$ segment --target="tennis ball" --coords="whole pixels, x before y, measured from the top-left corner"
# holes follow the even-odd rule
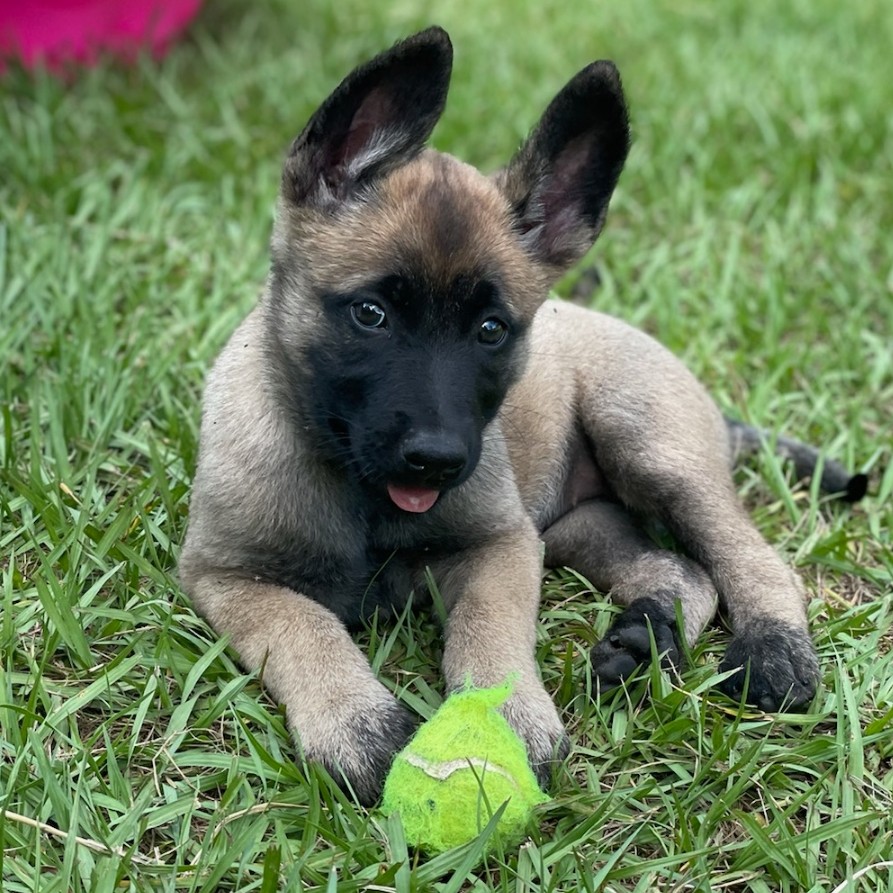
[[[525,746],[497,709],[511,694],[511,683],[487,689],[467,688],[450,696],[430,720],[423,724],[405,748],[397,756],[384,785],[382,810],[385,814],[400,813],[407,842],[431,854],[442,852],[472,840],[486,825],[501,806],[506,804],[494,833],[506,843],[521,839],[530,823],[534,807],[550,799],[540,788],[528,762]]]

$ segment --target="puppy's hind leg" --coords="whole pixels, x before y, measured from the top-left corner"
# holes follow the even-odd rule
[[[747,678],[747,700],[768,711],[803,704],[813,697],[819,678],[818,659],[809,633],[802,585],[754,526],[737,497],[731,476],[729,434],[721,414],[702,386],[674,356],[645,335],[616,322],[597,317],[600,352],[590,367],[581,363],[580,418],[602,474],[619,500],[636,513],[662,521],[691,558],[709,574],[735,634],[721,669],[740,669],[722,685],[732,695],[739,698]]]
[[[609,594],[615,603],[625,606],[625,610],[615,619],[605,637],[591,650],[592,668],[602,690],[614,687],[651,657],[651,636],[665,666],[679,666],[680,645],[676,606],[680,607],[687,644],[692,645],[715,614],[718,594],[706,571],[688,558],[656,546],[621,505],[603,500],[590,500],[579,505],[559,519],[542,534],[546,547],[545,564],[550,567],[568,566],[580,572],[598,589]]]
[[[665,504],[660,516],[689,553],[707,568],[718,589],[734,635],[719,669],[740,671],[723,682],[721,687],[736,700],[746,691],[747,701],[769,712],[805,705],[814,696],[820,676],[818,659],[807,624],[805,592],[798,577],[761,536],[739,502],[731,484],[712,493],[695,490],[678,478],[673,485],[676,496]]]
[[[683,425],[659,402],[652,404],[651,419],[644,412],[621,430],[608,431],[602,426],[602,443],[613,440],[615,449],[602,451],[604,469],[621,500],[636,511],[661,520],[689,555],[710,574],[735,635],[720,668],[740,670],[721,685],[733,697],[740,698],[747,678],[747,700],[767,711],[804,704],[814,696],[819,676],[818,659],[808,630],[803,589],[797,577],[758,532],[739,501],[728,470],[724,424],[715,409],[705,414],[690,412]],[[686,408],[695,409],[693,399]]]

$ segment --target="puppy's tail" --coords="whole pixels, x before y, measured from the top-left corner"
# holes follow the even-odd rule
[[[766,432],[736,420],[726,419],[734,460],[756,453],[765,445],[773,446],[777,454],[792,461],[797,478],[811,477],[819,463],[820,452],[812,446],[784,436],[772,437]],[[852,474],[839,462],[827,458],[823,461],[820,483],[821,490],[827,493],[839,494],[845,501],[856,502],[863,498],[867,492],[868,478],[863,473]]]

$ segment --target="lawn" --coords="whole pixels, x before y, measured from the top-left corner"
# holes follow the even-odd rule
[[[0,82],[0,883],[3,891],[403,891],[893,891],[893,146],[890,82],[893,15],[884,0],[794,0],[788,3],[633,0],[614,4],[451,0],[435,4],[216,0],[166,59],[123,69],[108,65],[67,82],[12,70]],[[739,707],[712,688],[728,634],[718,625],[705,636],[680,679],[655,671],[602,701],[593,700],[586,656],[615,610],[569,571],[546,578],[538,658],[575,743],[529,841],[478,861],[478,843],[430,860],[407,849],[399,822],[353,805],[316,769],[299,764],[281,712],[193,611],[174,575],[195,461],[202,380],[216,352],[254,300],[266,274],[267,242],[283,152],[315,107],[353,65],[432,21],[449,29],[457,51],[451,98],[433,144],[488,169],[503,163],[563,82],[594,57],[615,59],[631,102],[634,145],[601,242],[558,291],[639,324],[680,354],[730,414],[814,443],[871,478],[870,497],[850,508],[795,482],[768,451],[736,474],[741,494],[765,535],[807,581],[825,685],[805,714],[771,716]],[[441,700],[437,619],[422,613],[361,635],[375,668],[408,706],[429,717]]]

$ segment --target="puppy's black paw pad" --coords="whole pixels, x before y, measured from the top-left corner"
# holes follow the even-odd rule
[[[720,671],[739,670],[721,683],[720,688],[733,699],[740,701],[746,690],[746,701],[766,712],[804,708],[814,696],[820,679],[818,659],[810,636],[805,630],[772,621],[755,624],[745,633],[735,637],[720,665]]]
[[[602,691],[615,687],[651,658],[651,639],[653,635],[657,652],[661,657],[661,664],[666,668],[678,666],[680,661],[680,651],[677,639],[675,617],[666,606],[654,599],[644,598],[633,602],[613,623],[604,639],[595,645],[591,652],[592,671]]]

